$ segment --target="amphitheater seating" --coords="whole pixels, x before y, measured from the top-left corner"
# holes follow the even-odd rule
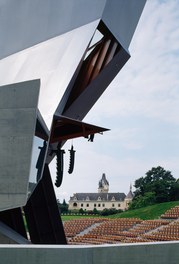
[[[83,244],[92,243],[104,243],[110,244],[123,243],[146,242],[155,241],[155,239],[150,238],[142,237],[142,234],[144,234],[159,227],[168,225],[170,221],[162,220],[148,220],[144,221],[137,219],[119,219],[115,220],[112,220],[105,222],[102,223],[98,226],[88,233],[71,239],[69,242],[75,244],[79,244],[79,243]]]
[[[70,245],[72,243],[85,243],[88,241],[92,242],[91,241],[99,243],[118,243],[124,239],[125,239],[125,235],[120,234],[119,232],[121,231],[125,231],[129,229],[133,226],[142,221],[142,220],[134,218],[131,219],[129,218],[124,219],[120,218],[122,219],[118,219],[110,220],[108,219],[101,222],[101,224],[94,228],[86,234],[73,238],[72,237],[69,241]]]
[[[144,234],[143,237],[147,239],[151,239],[155,241],[170,241],[179,240],[179,223],[178,221],[174,221],[172,222],[166,226],[157,230],[156,230],[149,234]]]
[[[104,218],[87,218],[83,219],[82,217],[82,219],[67,221],[64,224],[64,230],[67,238],[76,236],[78,234],[96,223],[100,223],[104,221],[108,221],[108,219]]]
[[[165,212],[161,217],[161,219],[155,220],[143,220],[136,218],[122,218],[118,219],[100,218],[92,218],[69,221],[64,223],[64,227],[67,238],[69,244],[83,245],[90,244],[96,245],[103,244],[132,243],[145,242],[167,241],[174,240],[179,240],[179,205]],[[92,227],[86,232],[81,232],[90,227]]]
[[[137,243],[152,242],[157,242],[154,240],[148,239],[146,238],[138,237],[136,238],[125,238],[127,239],[123,240],[123,243]]]
[[[169,224],[169,221],[163,220],[145,220],[147,221],[143,221],[139,224],[130,229],[126,232],[124,232],[122,233],[126,235],[126,237],[138,237],[140,235],[150,231],[151,230],[155,229],[163,225],[165,225]]]
[[[179,218],[179,206],[176,206],[168,210],[163,214],[162,213],[161,218],[166,219],[175,219]]]

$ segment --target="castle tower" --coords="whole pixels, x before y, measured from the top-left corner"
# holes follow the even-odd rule
[[[126,206],[128,209],[129,203],[133,200],[134,194],[132,192],[132,186],[130,183],[130,187],[129,192],[125,198]]]
[[[98,193],[108,193],[109,189],[109,182],[107,181],[105,173],[103,173],[102,176],[101,180],[99,182]]]

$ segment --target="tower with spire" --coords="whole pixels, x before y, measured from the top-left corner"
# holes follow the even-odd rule
[[[101,180],[99,181],[98,192],[99,193],[108,193],[109,189],[109,182],[107,181],[105,173],[103,173],[102,176]]]
[[[128,208],[129,204],[133,199],[134,198],[134,194],[132,192],[132,184],[130,184],[129,192],[128,193],[126,197],[125,196],[126,208]]]

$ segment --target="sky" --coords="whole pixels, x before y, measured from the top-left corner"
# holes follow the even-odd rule
[[[75,139],[66,143],[64,147],[66,153],[64,163],[64,171],[63,182],[60,188],[55,188],[57,198],[61,201],[64,199],[68,202],[73,193],[80,192],[97,192],[98,183],[103,173],[105,173],[109,184],[109,192],[121,192],[128,193],[130,184],[135,192],[134,184],[135,180],[145,175],[145,173],[153,167],[162,166],[165,170],[169,170],[175,178],[179,178],[179,25],[179,0],[148,0],[146,4],[138,25],[132,40],[129,50],[131,57],[123,68],[94,106],[83,121],[99,126],[111,129],[102,135],[98,134],[96,135],[93,143],[83,138]],[[72,143],[75,150],[75,165],[73,174],[68,174],[69,158],[69,150]],[[53,161],[50,167],[53,181],[55,181],[56,169]]]

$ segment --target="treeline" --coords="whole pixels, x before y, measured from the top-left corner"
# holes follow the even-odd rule
[[[84,214],[88,213],[86,214],[91,215],[95,215],[104,216],[111,215],[119,213],[123,212],[122,211],[121,209],[118,210],[114,208],[110,208],[108,209],[106,208],[101,211],[99,211],[95,208],[92,210],[86,211],[81,208],[78,212],[83,215]]]

